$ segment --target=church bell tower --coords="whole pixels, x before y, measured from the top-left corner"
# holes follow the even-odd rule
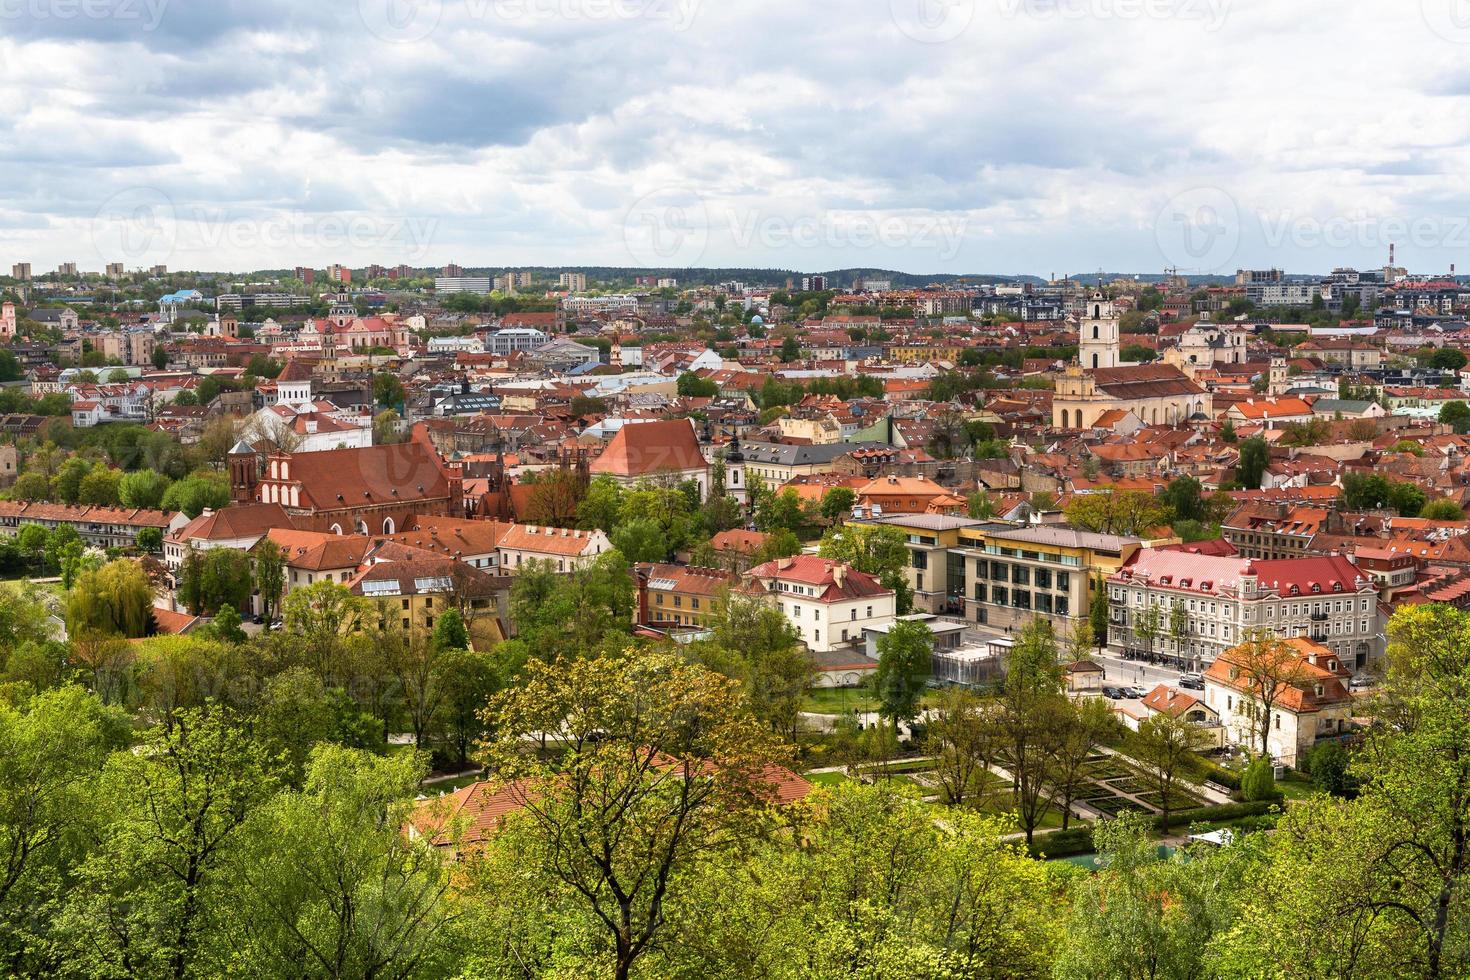
[[[1120,321],[1113,306],[1100,289],[1094,291],[1087,297],[1079,329],[1079,363],[1085,369],[1114,368],[1120,366]]]

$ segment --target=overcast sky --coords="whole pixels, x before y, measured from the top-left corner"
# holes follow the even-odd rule
[[[238,270],[307,264],[724,266],[1046,274],[1097,270],[1217,272],[1274,265],[1301,272],[1385,265],[1390,240],[1411,272],[1470,271],[1470,0],[775,0],[0,0],[0,126],[0,262],[32,261],[40,272],[62,261]]]

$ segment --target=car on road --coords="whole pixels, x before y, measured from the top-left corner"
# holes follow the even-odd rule
[[[1202,675],[1195,673],[1187,673],[1179,676],[1177,683],[1180,688],[1203,691],[1204,685]]]
[[[1113,700],[1119,700],[1123,699],[1127,696],[1119,687],[1107,686],[1102,689],[1103,696],[1108,699]]]

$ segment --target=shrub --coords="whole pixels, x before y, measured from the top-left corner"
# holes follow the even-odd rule
[[[1277,795],[1272,767],[1269,758],[1263,756],[1254,760],[1247,768],[1241,781],[1240,791],[1245,800],[1250,802],[1274,799]]]
[[[1200,766],[1207,779],[1233,791],[1239,791],[1241,787],[1241,778],[1239,774],[1228,769],[1211,760],[1201,758]]]
[[[1037,836],[1027,848],[1033,858],[1058,858],[1090,853],[1095,850],[1091,828],[1081,827]]]
[[[1350,753],[1346,747],[1339,742],[1324,742],[1315,746],[1307,756],[1305,767],[1313,783],[1317,788],[1337,796],[1350,796],[1356,793],[1356,783],[1349,770]]]
[[[1242,817],[1263,816],[1279,804],[1273,800],[1268,800],[1203,807],[1171,813],[1170,818],[1170,826],[1187,826],[1194,823],[1226,821]],[[1154,823],[1158,829],[1167,832],[1169,828],[1163,825],[1162,817],[1157,817]]]

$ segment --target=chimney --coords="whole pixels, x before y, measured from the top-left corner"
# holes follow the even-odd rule
[[[832,573],[835,585],[840,588],[844,586],[847,569],[846,565],[838,564],[833,567]]]

